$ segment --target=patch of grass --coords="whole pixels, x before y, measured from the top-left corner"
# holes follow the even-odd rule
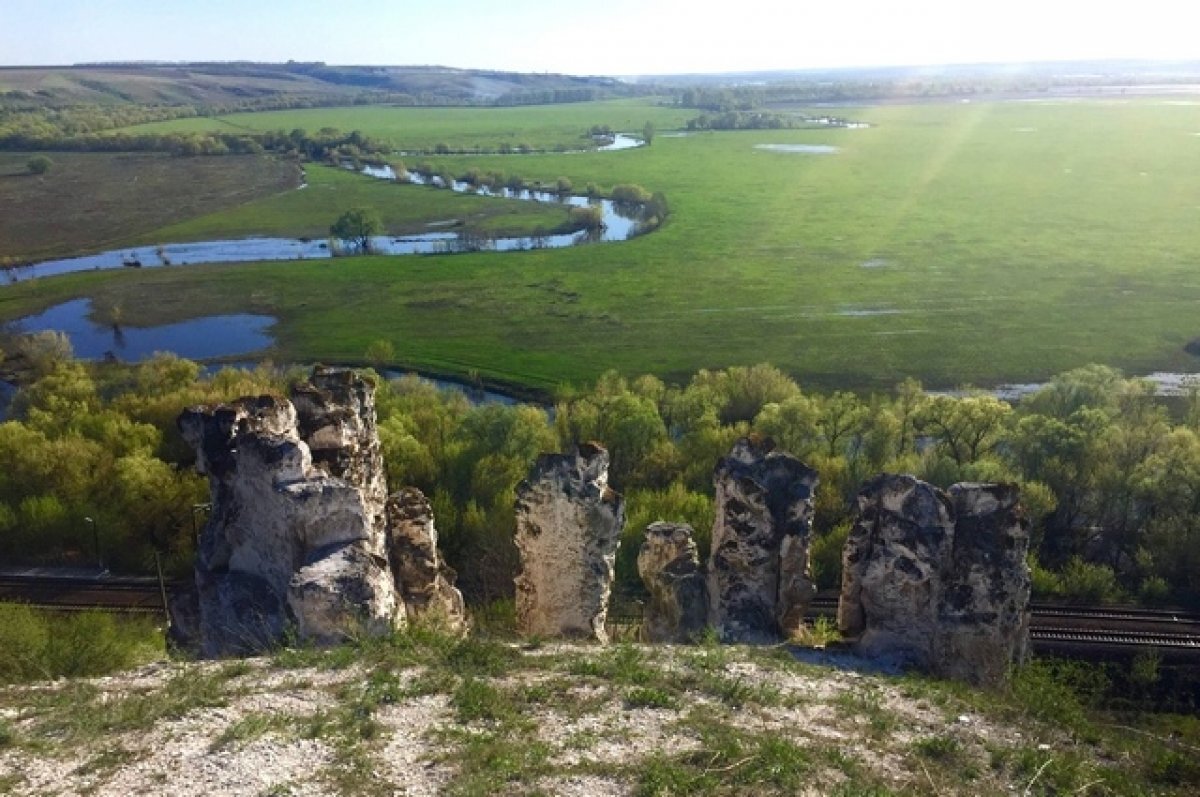
[[[658,688],[637,687],[628,692],[625,699],[625,705],[627,709],[647,708],[656,709],[678,709],[679,703],[677,696],[664,689]]]
[[[225,728],[210,745],[210,752],[225,749],[234,749],[252,742],[270,733],[279,733],[294,729],[296,722],[295,717],[273,713],[256,712],[246,715]]]
[[[47,691],[29,702],[27,708],[32,724],[21,740],[29,745],[66,751],[108,735],[149,729],[161,720],[179,718],[193,711],[224,706],[233,690],[219,671],[204,672],[198,668],[189,668],[174,676],[161,687],[107,698],[93,685],[71,681],[61,688]]]
[[[476,721],[499,722],[513,719],[517,714],[509,695],[487,683],[468,676],[462,680],[452,697],[451,705],[455,708],[459,722],[468,723]]]
[[[844,690],[833,699],[834,705],[854,717],[866,719],[873,736],[880,737],[887,734],[894,729],[898,721],[896,716],[884,705],[882,696],[876,688]]]
[[[139,757],[139,753],[119,746],[105,749],[91,757],[73,770],[71,774],[87,776],[91,775],[104,776],[130,763]]]
[[[635,767],[633,773],[638,785],[635,793],[643,795],[755,793],[760,794],[793,794],[807,784],[815,767],[811,754],[800,745],[778,734],[748,732],[692,711],[684,722],[684,727],[698,738],[700,745],[698,749],[674,756],[653,755]]]
[[[462,194],[428,187],[399,184],[356,174],[349,170],[313,164],[306,169],[308,187],[183,220],[139,236],[134,242],[153,244],[168,241],[190,241],[268,235],[322,239],[328,237],[330,225],[349,207],[366,207],[378,211],[386,234],[394,235],[463,230],[500,235],[530,234],[536,229],[550,232],[568,223],[567,209],[562,205]],[[456,222],[450,226],[428,227],[428,222]]]
[[[841,640],[841,635],[837,628],[836,622],[829,617],[818,617],[812,622],[806,625],[789,641],[793,644],[804,647],[825,648],[829,643]]]
[[[154,621],[144,617],[116,615],[99,611],[60,613],[37,610],[20,604],[0,604],[0,683],[71,677],[102,675],[161,657],[165,654],[163,634]]]
[[[614,685],[643,686],[658,682],[662,677],[661,671],[649,664],[641,649],[631,644],[623,643],[608,648],[594,655],[579,655],[571,657],[567,670],[574,675],[601,679]]]
[[[948,735],[938,735],[920,738],[911,744],[913,752],[924,758],[942,762],[948,762],[958,757],[962,751],[962,745],[960,741]]]
[[[445,788],[445,793],[459,797],[491,797],[496,794],[509,792],[518,784],[527,786],[551,769],[549,762],[551,751],[547,745],[520,734],[514,735],[505,730],[475,734],[457,734],[458,746],[445,759],[457,765],[457,771]]]
[[[503,675],[514,667],[521,659],[520,652],[512,646],[495,640],[468,637],[455,645],[444,654],[444,664],[453,672],[461,676],[493,677]]]

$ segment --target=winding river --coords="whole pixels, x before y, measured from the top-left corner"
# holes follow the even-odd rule
[[[440,177],[423,175],[414,171],[399,176],[390,166],[367,166],[360,171],[373,178],[452,190],[456,192],[572,207],[598,206],[602,215],[602,226],[598,229],[533,236],[493,237],[443,230],[403,236],[375,236],[370,240],[373,253],[392,255],[429,255],[481,251],[519,251],[576,246],[584,243],[623,241],[649,230],[645,223],[646,209],[642,205],[586,196],[566,195],[529,189],[487,189],[456,180],[448,186]],[[327,259],[336,256],[329,241],[304,238],[252,237],[233,240],[216,240],[123,248],[89,255],[45,261],[6,269],[0,279],[13,283],[39,278],[79,272],[125,268],[149,268],[212,263],[233,263],[290,260]]]

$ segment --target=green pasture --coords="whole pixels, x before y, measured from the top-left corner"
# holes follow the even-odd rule
[[[567,222],[567,210],[560,206],[475,196],[369,178],[344,169],[310,164],[306,169],[308,187],[221,210],[166,227],[140,237],[137,242],[148,243],[269,235],[326,237],[332,224],[344,209],[360,206],[377,209],[388,233],[398,235],[438,230],[467,228],[498,234],[526,234],[536,229],[551,230]]]
[[[277,315],[278,355],[289,360],[361,360],[372,340],[390,340],[402,365],[485,375],[532,386],[587,380],[608,369],[679,377],[700,368],[769,361],[813,386],[885,387],[910,374],[933,386],[1037,379],[1088,362],[1105,362],[1134,373],[1160,369],[1193,370],[1197,363],[1182,347],[1200,334],[1200,107],[1145,100],[889,106],[837,111],[875,125],[865,130],[746,131],[657,138],[652,148],[608,153],[444,158],[446,165],[499,169],[546,181],[565,174],[577,184],[634,182],[667,195],[673,213],[663,229],[632,241],[549,251],[422,257],[367,257],[323,262],[203,267],[75,276],[0,288],[0,319],[10,319],[73,296],[99,295],[122,304],[128,324],[218,312],[256,311]],[[286,206],[303,191],[196,221],[206,233],[286,231]],[[484,144],[522,115],[545,120],[557,113],[602,121],[603,104],[554,108],[480,110],[469,135]],[[841,149],[832,155],[786,154],[755,149],[765,143],[830,144]],[[459,109],[422,109],[421,116],[443,122],[445,136],[462,135]],[[420,201],[435,201],[436,192],[411,189]],[[192,238],[197,228],[167,228]]]
[[[558,148],[576,149],[590,145],[586,132],[594,125],[608,125],[617,131],[640,132],[648,120],[661,130],[681,127],[700,111],[659,106],[658,100],[613,100],[588,103],[492,108],[465,107],[451,108],[367,106],[290,110],[192,118],[140,125],[122,129],[122,133],[247,132],[302,129],[314,133],[327,126],[347,132],[357,129],[372,138],[389,141],[399,149],[431,149],[443,142],[452,148],[514,146],[525,144],[540,151]]]

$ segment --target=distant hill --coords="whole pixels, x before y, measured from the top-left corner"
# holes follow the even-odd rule
[[[533,74],[427,66],[333,66],[318,62],[291,62],[280,64],[241,62],[195,63],[131,62],[45,67],[0,67],[0,107],[16,108],[130,104],[214,107],[265,105],[390,102],[439,105],[462,104],[474,105],[580,101],[642,93],[646,90],[610,77],[585,77],[555,74]]]

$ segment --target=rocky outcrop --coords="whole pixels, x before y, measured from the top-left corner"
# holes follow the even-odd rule
[[[196,451],[198,470],[209,477],[213,509],[197,544],[195,610],[199,637],[190,642],[202,656],[216,656],[258,651],[279,643],[291,629],[303,640],[324,644],[363,634],[381,634],[406,622],[408,613],[396,577],[386,522],[386,482],[376,434],[372,386],[349,371],[317,368],[310,382],[295,388],[295,403],[279,396],[252,397],[214,408],[190,408],[177,421],[184,438]]]
[[[843,582],[838,611],[839,630],[844,636],[856,638],[858,650],[867,655],[891,654],[925,663],[931,658],[942,578],[948,568],[954,536],[954,510],[944,492],[913,477],[884,474],[866,483],[858,496],[854,523],[843,551]]]
[[[529,475],[517,488],[515,541],[522,565],[516,580],[516,609],[518,630],[526,636],[593,638],[607,642],[605,623],[617,548],[625,519],[623,498],[607,485],[609,457],[605,449],[595,444],[583,444],[570,454],[541,455]]]
[[[395,579],[401,590],[401,597],[411,618],[420,619],[453,630],[464,630],[466,616],[462,594],[453,586],[457,574],[441,560],[437,547],[437,536],[432,509],[424,494],[416,488],[406,488],[391,496],[386,504],[389,555]]]
[[[1029,543],[1029,527],[1020,504],[1019,490],[1015,485],[959,483],[948,490],[956,514],[955,535],[951,563],[951,575],[939,601],[939,630],[935,652],[935,670],[941,675],[979,684],[1001,683],[1011,665],[1021,663],[1027,656],[1031,583],[1026,557]]]
[[[743,438],[736,443],[729,456],[720,460],[715,468],[716,512],[708,574],[711,624],[723,640],[758,643],[772,642],[798,631],[815,590],[809,571],[808,548],[811,532],[812,496],[818,481],[818,473],[788,453],[774,451],[774,442],[766,438]]]
[[[649,594],[643,615],[642,640],[646,642],[695,642],[707,625],[708,604],[705,574],[700,564],[692,528],[686,524],[658,522],[648,526],[637,560],[638,571]]]
[[[1002,680],[1009,666],[1025,656],[1028,625],[1029,575],[1025,560],[1029,539],[1016,486],[959,484],[946,493],[911,476],[884,474],[866,483],[858,496],[855,521],[844,550],[842,591],[839,606],[839,628],[864,655],[898,657],[937,675],[959,678],[976,683],[995,683]]]

